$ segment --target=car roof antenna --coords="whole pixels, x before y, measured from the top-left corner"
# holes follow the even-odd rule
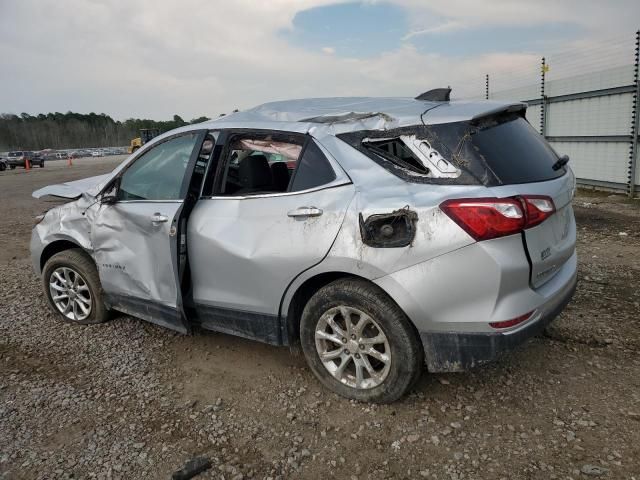
[[[446,102],[450,101],[450,94],[452,89],[449,87],[445,88],[438,88],[430,90],[419,95],[415,98],[416,100],[427,101],[435,101]]]

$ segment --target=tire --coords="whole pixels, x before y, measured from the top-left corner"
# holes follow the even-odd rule
[[[4,163],[0,163],[0,171],[2,171],[6,170],[6,165]]]
[[[417,381],[423,369],[423,350],[416,331],[402,310],[377,286],[361,279],[341,279],[327,285],[316,292],[306,305],[302,314],[300,329],[300,338],[303,351],[310,368],[323,385],[343,397],[360,401],[380,403],[390,403],[402,397]],[[347,329],[343,312],[351,318],[352,329]],[[336,376],[344,362],[344,372],[339,380]],[[325,363],[320,357],[320,351],[326,354]],[[358,361],[362,374],[358,380]],[[374,339],[384,338],[385,342],[375,342]],[[363,329],[363,334],[356,334],[359,328]],[[341,357],[334,358],[339,352]],[[339,328],[334,329],[329,323]]]
[[[44,161],[41,161],[40,166],[39,164],[40,168],[44,168]]]
[[[43,269],[42,279],[44,291],[51,307],[63,322],[86,325],[102,323],[108,319],[109,313],[103,301],[104,297],[97,270],[93,261],[83,250],[77,248],[63,251],[52,256],[46,263]],[[58,304],[53,300],[52,291],[73,296],[79,300],[73,301],[69,300],[61,300]],[[77,283],[76,291],[70,292],[63,287],[74,280],[78,274],[80,279]],[[66,315],[62,312],[62,307],[70,302],[73,306]],[[85,306],[90,305],[90,309],[88,314],[82,309],[80,304]],[[71,272],[68,277],[63,273],[65,269]],[[60,278],[68,280],[63,283]],[[50,286],[54,282],[56,286]]]
[[[10,168],[12,170],[13,170],[17,167],[15,165],[11,165]]]

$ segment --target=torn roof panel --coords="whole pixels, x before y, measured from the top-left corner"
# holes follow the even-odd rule
[[[336,134],[365,129],[380,130],[420,124],[423,112],[430,109],[423,117],[426,124],[437,124],[469,120],[505,110],[525,110],[527,105],[521,102],[479,101],[459,101],[445,102],[423,101],[405,97],[337,97],[335,98],[313,98],[271,102],[207,122],[211,127],[232,128],[241,125],[246,127],[283,129],[282,122],[292,126],[298,123],[300,131],[303,123],[309,129],[327,129]],[[269,125],[275,122],[279,125]]]

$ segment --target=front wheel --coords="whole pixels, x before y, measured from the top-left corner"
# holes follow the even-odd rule
[[[79,324],[94,324],[101,323],[108,319],[108,311],[103,301],[103,294],[97,270],[91,258],[82,249],[70,249],[55,254],[45,264],[42,277],[44,290],[51,307],[64,322]]]
[[[342,279],[334,282],[320,289],[309,301],[303,311],[300,330],[302,348],[311,370],[324,385],[336,393],[350,399],[380,403],[393,402],[405,394],[419,378],[423,365],[423,351],[416,332],[404,313],[379,287],[360,279]]]

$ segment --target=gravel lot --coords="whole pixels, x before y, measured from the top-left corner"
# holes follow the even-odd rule
[[[46,307],[39,280],[32,272],[27,252],[32,217],[52,205],[51,201],[34,200],[30,192],[44,185],[108,172],[120,158],[76,160],[71,168],[64,162],[49,162],[45,169],[0,172],[0,427],[0,478],[167,478],[193,456],[204,455],[212,461],[212,468],[197,478],[282,478],[579,479],[583,478],[640,479],[640,205],[615,196],[582,192],[575,203],[579,232],[580,281],[576,298],[546,333],[495,364],[464,374],[424,375],[415,392],[394,405],[376,406],[346,401],[322,389],[301,358],[288,351],[220,334],[202,332],[189,338],[124,315],[92,328],[60,324]]]

